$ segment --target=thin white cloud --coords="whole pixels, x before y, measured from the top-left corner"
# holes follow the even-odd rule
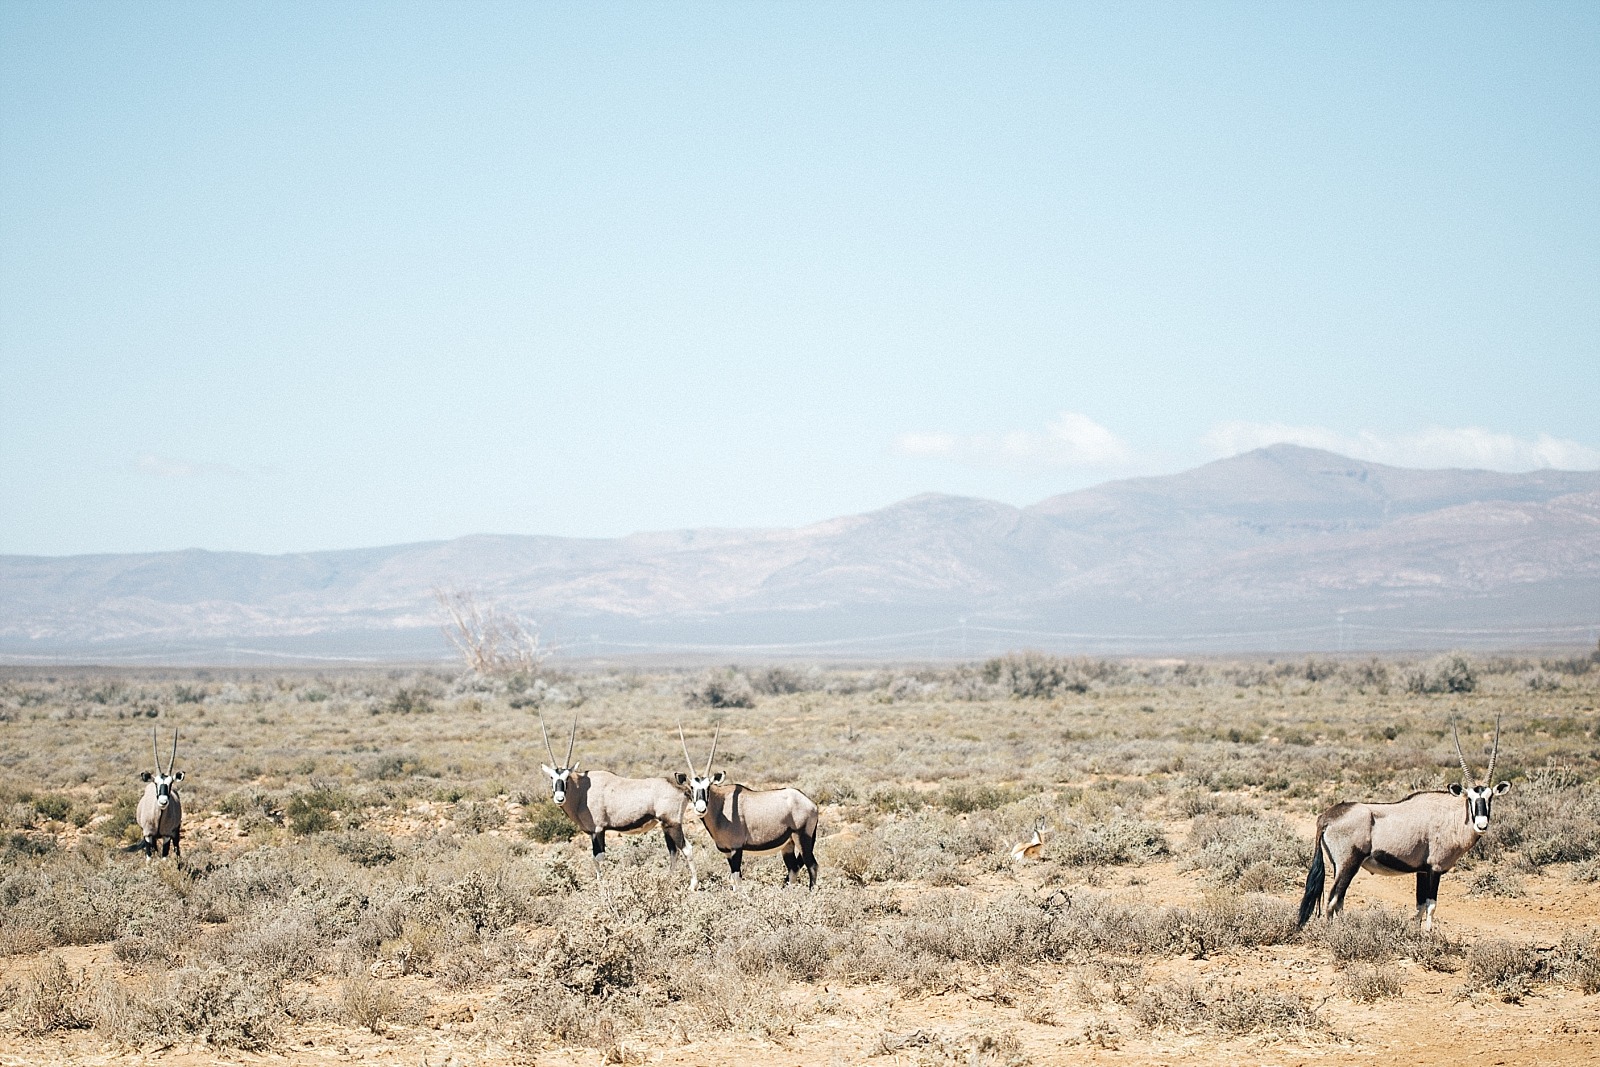
[[[1549,468],[1569,470],[1600,469],[1600,450],[1544,433],[1528,439],[1475,427],[1454,428],[1434,427],[1407,434],[1386,435],[1367,430],[1348,435],[1325,427],[1288,425],[1280,423],[1226,422],[1214,426],[1201,441],[1215,456],[1227,456],[1276,443],[1288,443],[1327,450],[1355,458],[1397,466],[1417,468],[1465,468],[1515,472]]]
[[[1014,430],[1002,433],[959,435],[942,432],[909,432],[898,435],[892,446],[896,453],[907,457],[942,459],[970,465],[1035,468],[1113,468],[1127,465],[1133,458],[1128,446],[1110,430],[1080,413],[1062,412],[1041,431]]]
[[[136,458],[134,466],[139,472],[152,477],[169,480],[188,480],[208,478],[242,479],[252,477],[249,471],[228,464],[182,460],[151,453],[143,453]]]

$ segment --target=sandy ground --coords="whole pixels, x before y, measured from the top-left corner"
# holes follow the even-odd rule
[[[1517,1004],[1463,992],[1463,975],[1430,971],[1406,959],[1393,964],[1404,994],[1364,1006],[1339,990],[1340,970],[1314,945],[1286,945],[1147,963],[1140,981],[1209,980],[1291,990],[1312,999],[1326,1027],[1319,1032],[1233,1038],[1207,1033],[1141,1032],[1122,1009],[1107,1001],[1092,1006],[1073,968],[1037,966],[951,974],[947,990],[907,999],[888,986],[794,985],[791,997],[811,1015],[793,1034],[776,1040],[740,1036],[688,1041],[680,1034],[662,1034],[615,1046],[610,1061],[703,1067],[810,1065],[1054,1064],[1195,1065],[1218,1067],[1470,1062],[1491,1065],[1600,1063],[1600,998],[1548,983]],[[434,1067],[511,1064],[599,1064],[608,1062],[596,1048],[514,1050],[475,1031],[472,1020],[495,991],[443,992],[421,977],[387,979],[427,995],[432,1005],[426,1020],[415,1026],[393,1025],[381,1036],[343,1025],[319,1023],[296,1030],[286,1046],[261,1055],[198,1048],[113,1048],[87,1032],[34,1040],[0,1035],[0,1065],[71,1064],[371,1064]],[[1566,932],[1600,925],[1600,885],[1573,882],[1558,869],[1526,880],[1525,898],[1468,898],[1463,874],[1445,878],[1437,920],[1441,932],[1456,938],[1501,938],[1553,948]],[[1108,872],[1106,888],[1158,905],[1194,902],[1195,879],[1168,862]],[[73,969],[117,968],[108,945],[64,949],[4,961],[4,981],[11,981],[58,955]],[[1352,886],[1347,907],[1412,906],[1413,880],[1363,874]],[[968,891],[987,894],[1016,884],[1003,874]],[[223,846],[233,829],[219,819],[205,834]],[[298,989],[316,996],[336,996],[332,985]],[[1028,884],[1034,872],[1025,868],[1015,876]]]

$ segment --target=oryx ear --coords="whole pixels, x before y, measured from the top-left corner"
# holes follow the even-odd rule
[[[148,771],[143,771],[139,776],[141,781],[148,782],[152,781],[152,774]]]
[[[722,784],[725,778],[725,772],[717,772],[712,779],[713,784]]]
[[[173,775],[173,782],[180,782],[184,780],[185,772],[180,770]]]
[[[570,774],[575,774],[577,770],[580,761],[574,761],[568,769]]]
[[[688,780],[684,772],[677,772],[674,777],[679,786],[686,785]]]
[[[550,766],[541,764],[541,769],[547,776],[554,777],[555,769]]]
[[[1508,780],[1503,780],[1496,785],[1494,792],[1497,796],[1505,794],[1511,788],[1511,784]]]
[[[1463,794],[1463,786],[1459,783],[1451,783],[1448,788],[1450,793],[1454,796],[1459,797]]]

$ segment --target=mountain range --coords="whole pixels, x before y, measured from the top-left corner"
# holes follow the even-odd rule
[[[1385,466],[1291,445],[1274,445],[1173,475],[1114,481],[1019,508],[988,500],[929,494],[866,513],[790,529],[696,529],[601,539],[485,535],[379,548],[273,555],[202,551],[55,557],[0,556],[0,657],[8,659],[430,658],[446,654],[434,590],[471,590],[480,600],[535,620],[548,643],[570,654],[810,655],[817,658],[957,656],[1023,646],[1097,652],[1549,645],[1592,643],[1600,618],[1600,472],[1416,470]]]

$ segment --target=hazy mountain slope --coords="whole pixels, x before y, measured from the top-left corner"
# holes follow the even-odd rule
[[[53,558],[0,556],[0,647],[11,650],[271,638],[337,646],[407,644],[436,628],[435,588],[468,588],[547,622],[682,641],[713,633],[779,641],[896,626],[942,625],[966,615],[1024,625],[1062,625],[1170,632],[1234,625],[1242,617],[1271,628],[1330,618],[1333,611],[1390,612],[1445,625],[1464,613],[1493,610],[1517,619],[1586,622],[1600,615],[1600,472],[1405,471],[1294,446],[1274,446],[1167,477],[1116,481],[1020,509],[984,500],[926,494],[872,512],[793,529],[672,531],[611,539],[487,536],[382,548],[269,556],[201,551]]]

